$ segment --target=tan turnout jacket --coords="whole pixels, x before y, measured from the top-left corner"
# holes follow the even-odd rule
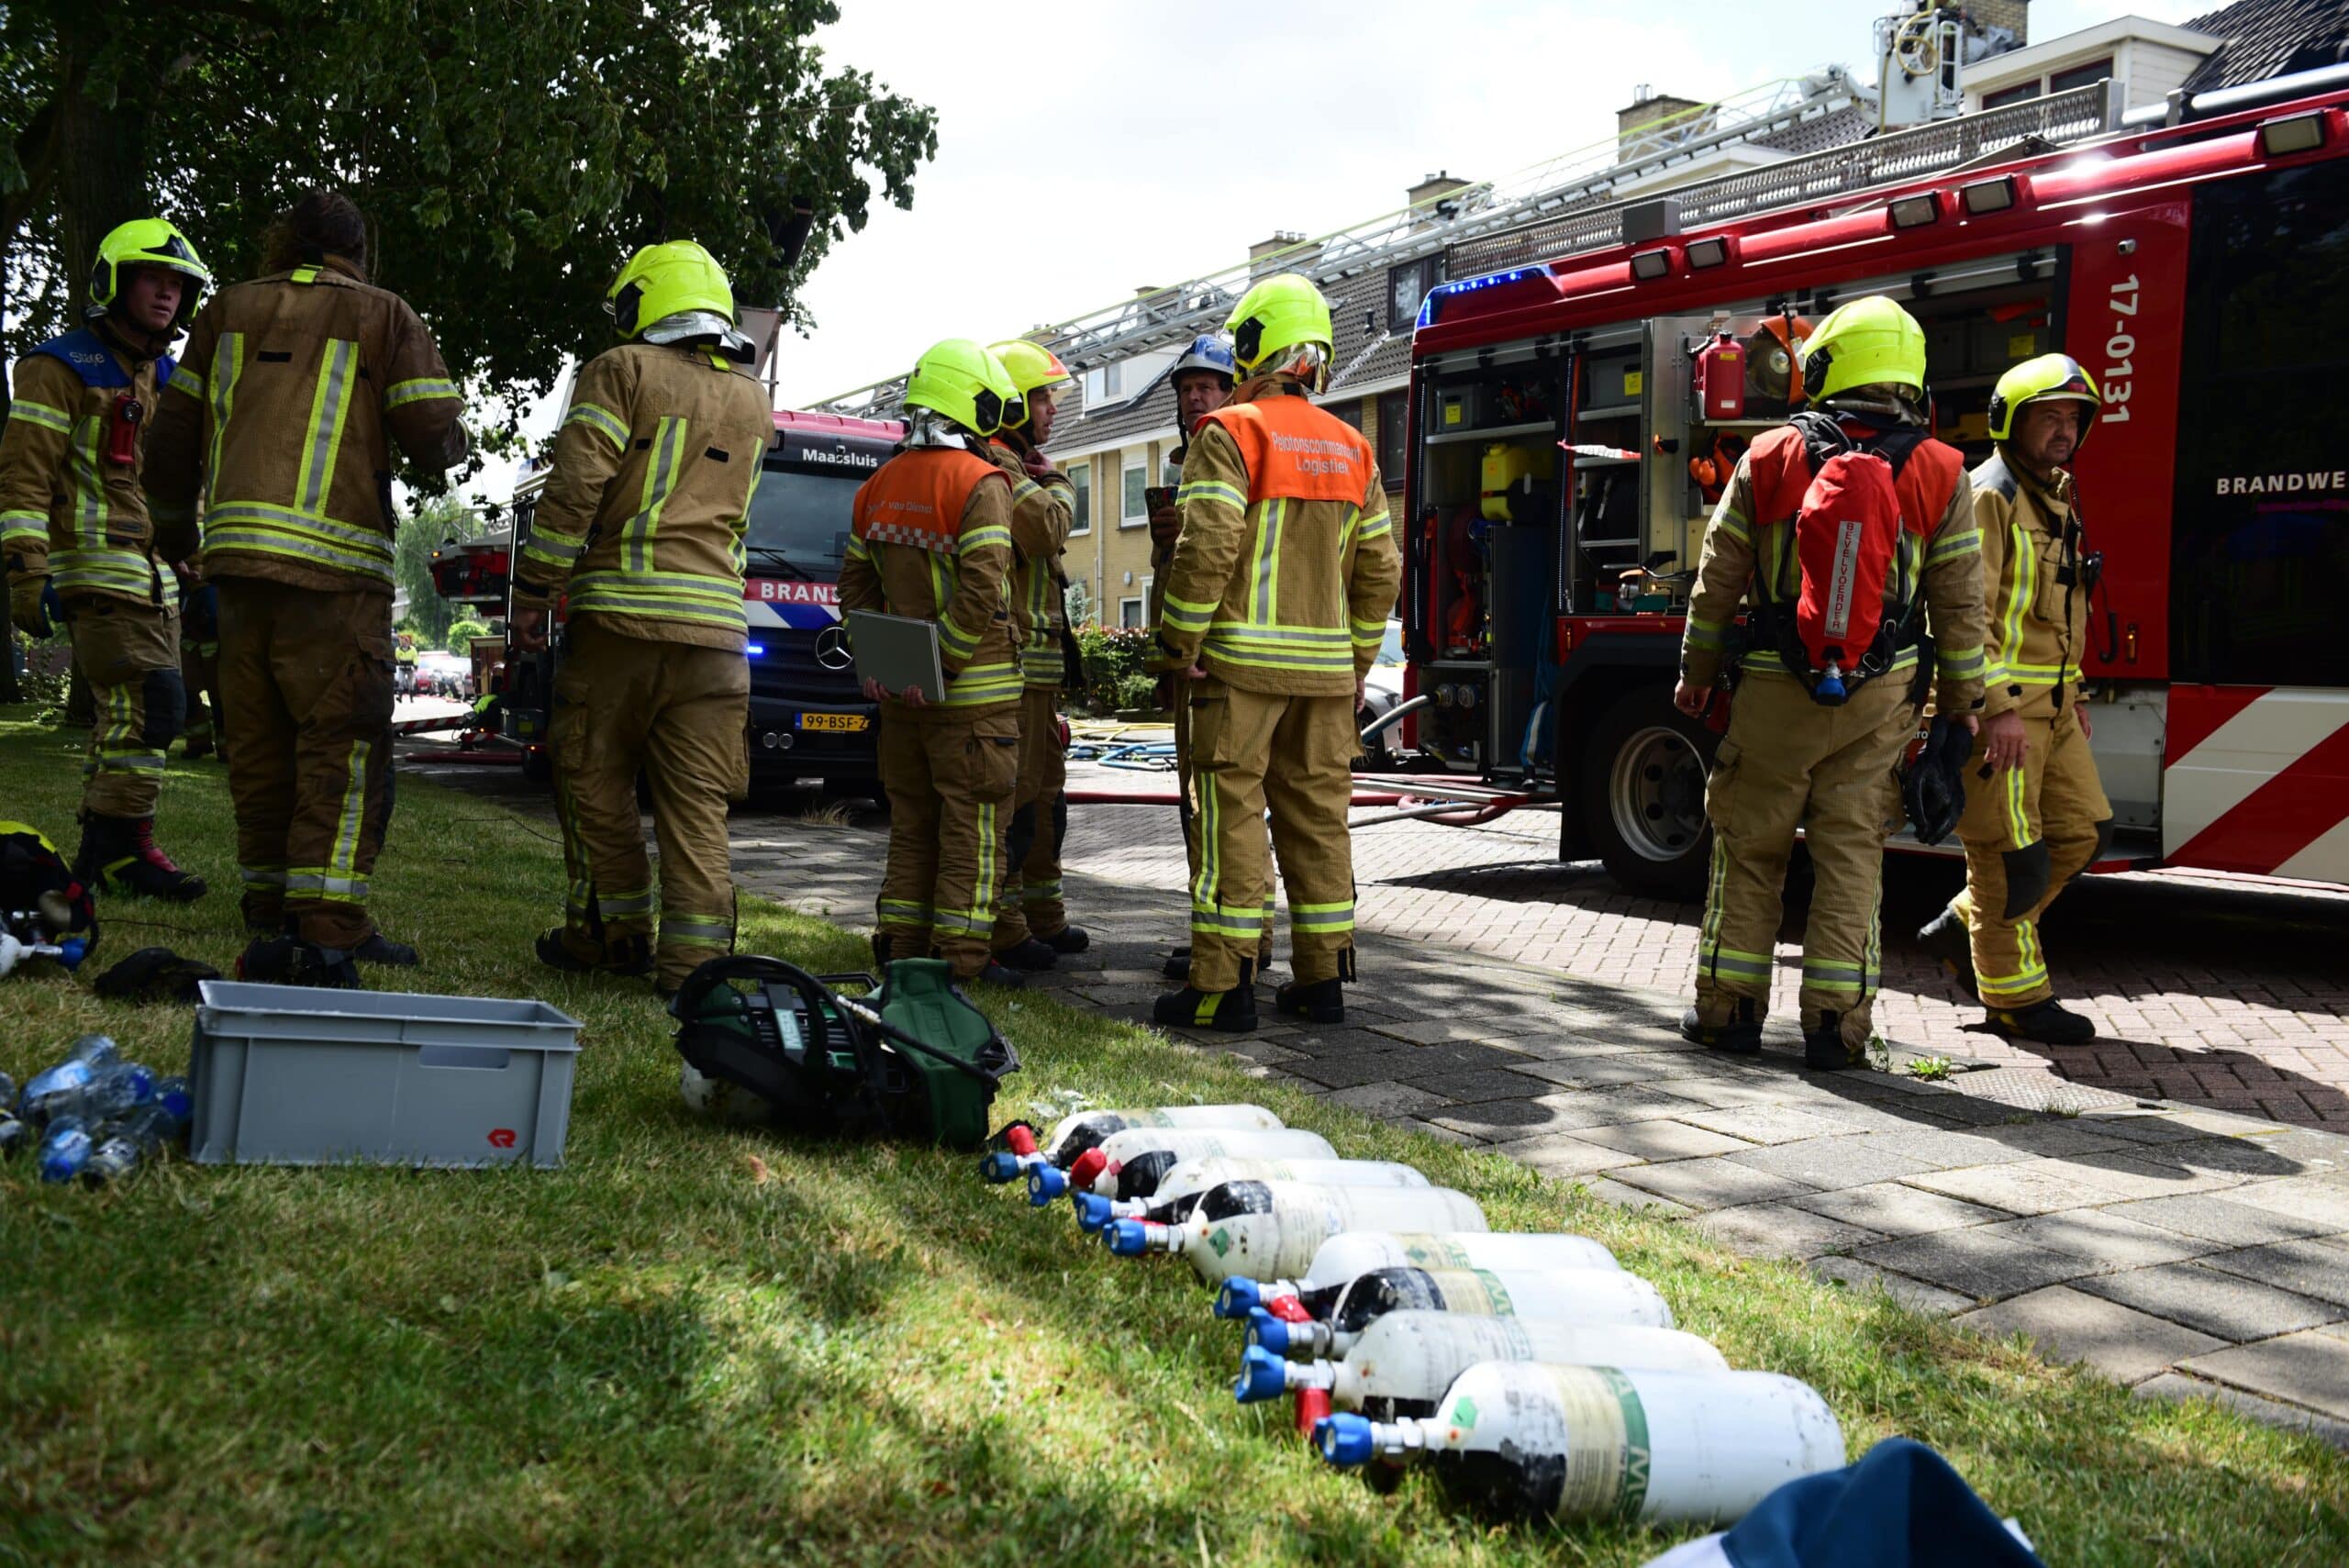
[[[1030,687],[1059,687],[1067,677],[1061,636],[1065,618],[1062,556],[1074,519],[1074,485],[1056,468],[1040,478],[1030,474],[1020,453],[1000,439],[989,441],[986,455],[1008,475],[1013,489],[1011,529],[1014,557],[1009,590],[1024,683]]]
[[[1985,716],[2013,711],[2027,718],[2048,718],[2079,698],[2090,608],[2088,585],[2080,573],[2085,544],[2076,534],[2067,552],[2065,534],[2076,526],[2073,479],[2059,469],[2049,484],[2035,480],[1999,454],[1973,472],[1974,515],[1980,529],[1989,626]]]
[[[1008,591],[1012,552],[1012,490],[1007,475],[991,461],[958,448],[925,447],[901,450],[859,488],[852,534],[839,582],[842,610],[870,610],[936,621],[946,690],[940,710],[963,717],[1018,704],[1023,693]]]

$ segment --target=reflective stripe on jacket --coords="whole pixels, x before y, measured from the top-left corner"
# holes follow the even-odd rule
[[[1011,527],[1014,554],[1010,591],[1019,665],[1027,686],[1057,688],[1066,682],[1065,662],[1061,639],[1064,618],[1062,555],[1074,517],[1074,486],[1065,475],[1053,469],[1040,478],[1030,473],[1021,454],[999,438],[988,443],[987,455],[1011,482],[1013,496]]]
[[[570,614],[593,617],[611,629],[653,640],[741,650],[745,646],[744,540],[748,513],[774,431],[764,389],[740,367],[704,347],[626,343],[601,354],[581,370],[556,439],[551,469],[515,563],[518,603],[568,590]]]
[[[1300,695],[1348,695],[1375,661],[1400,584],[1401,566],[1383,488],[1369,443],[1358,432],[1295,393],[1290,383],[1243,387],[1233,402],[1206,417],[1189,441],[1178,498],[1182,532],[1166,573],[1157,665],[1197,663],[1228,683],[1245,690]]]
[[[399,296],[366,284],[354,265],[331,260],[229,286],[206,302],[194,317],[184,355],[165,389],[150,441],[146,484],[159,521],[192,517],[200,491],[204,514],[206,577],[251,577],[333,591],[393,588],[392,444],[422,468],[446,469],[466,454],[461,399],[429,330]]]
[[[0,434],[0,550],[11,577],[47,575],[61,595],[104,595],[171,608],[178,603],[177,577],[164,562],[184,557],[194,543],[182,529],[159,540],[139,482],[160,381],[171,373],[171,360],[136,361],[93,329],[86,328],[47,342],[16,363],[7,423]],[[125,395],[139,405],[142,421],[128,465],[110,461],[110,434]]]
[[[1989,613],[1986,715],[2014,711],[2026,717],[2048,717],[2078,697],[2090,605],[2080,560],[2085,551],[2073,504],[2073,480],[2059,469],[2046,485],[2005,461],[2001,451],[1973,472],[1974,513],[1982,535],[1983,572]]]
[[[1008,474],[986,459],[957,448],[924,447],[901,450],[860,487],[854,500],[852,529],[839,583],[843,611],[861,609],[932,620],[937,624],[946,691],[941,707],[961,714],[1018,703],[1025,687],[1018,660],[1008,590],[1012,550],[1012,492]]]

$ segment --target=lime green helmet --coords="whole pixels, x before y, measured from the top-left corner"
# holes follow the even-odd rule
[[[997,356],[972,339],[952,339],[936,343],[919,358],[908,382],[903,401],[907,406],[928,408],[979,436],[990,436],[1002,428],[1008,415],[1020,409],[1021,391]]]
[[[173,224],[157,217],[128,221],[112,229],[101,239],[89,283],[85,315],[94,317],[105,315],[115,305],[125,282],[124,270],[139,266],[160,267],[177,272],[191,280],[180,303],[173,326],[181,328],[192,317],[203,290],[210,284],[212,277],[191,243]]]
[[[1821,320],[1803,345],[1802,373],[1807,395],[1813,402],[1827,399],[1857,387],[1884,384],[1909,387],[1923,395],[1926,362],[1926,337],[1920,326],[1899,304],[1884,295],[1869,295],[1841,305]]]
[[[1070,384],[1073,378],[1065,366],[1051,350],[1028,339],[1011,339],[990,345],[988,350],[1004,366],[1018,394],[1018,407],[1007,411],[1002,427],[1015,429],[1028,425],[1030,418],[1029,399],[1039,390],[1056,390]]]
[[[2084,445],[2101,405],[2098,389],[2091,376],[2078,361],[2061,352],[2039,356],[2013,366],[1998,379],[1988,406],[1989,435],[1994,441],[2004,442],[2011,438],[2016,415],[2024,405],[2041,401],[2075,401],[2086,405],[2076,449]]]
[[[679,313],[693,310],[709,311],[739,325],[729,281],[722,268],[702,246],[687,239],[640,247],[625,264],[607,291],[606,304],[622,338],[634,339],[653,324]]]
[[[1299,273],[1285,272],[1266,278],[1248,290],[1227,321],[1226,328],[1232,336],[1235,357],[1242,374],[1253,374],[1276,364],[1275,357],[1287,350],[1308,344],[1319,345],[1327,354],[1334,341],[1329,304],[1310,280]]]

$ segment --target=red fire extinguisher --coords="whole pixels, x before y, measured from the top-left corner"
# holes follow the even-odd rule
[[[1743,417],[1743,395],[1745,381],[1744,350],[1730,333],[1719,333],[1695,355],[1694,376],[1701,418],[1709,420],[1732,420]]]

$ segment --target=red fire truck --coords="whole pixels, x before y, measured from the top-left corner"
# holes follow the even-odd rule
[[[1746,439],[1785,417],[1799,371],[1794,345],[1837,302],[1876,292],[1900,299],[1927,329],[1937,433],[1984,460],[1990,386],[2012,362],[2059,348],[2088,365],[2103,389],[2102,415],[2076,465],[2089,546],[2104,554],[2088,652],[2095,753],[2118,817],[2114,866],[2173,865],[2349,884],[2349,72],[2338,69],[2225,95],[2221,112],[2093,133],[2059,149],[2045,140],[1902,163],[1896,138],[1736,177],[1780,194],[1758,202],[1728,181],[1608,210],[1583,229],[1606,244],[1491,269],[1436,287],[1414,334],[1405,610],[1419,766],[1560,805],[1562,857],[1600,857],[1626,886],[1672,896],[1699,896],[1707,847],[1703,783],[1726,713],[1698,724],[1669,706],[1687,593],[1708,514]]]

